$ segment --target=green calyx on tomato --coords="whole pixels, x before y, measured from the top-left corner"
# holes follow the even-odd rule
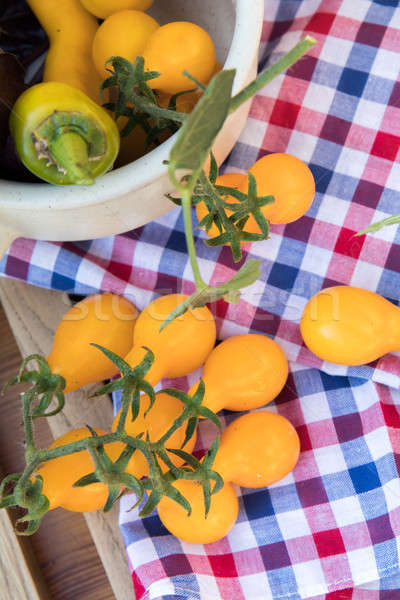
[[[89,185],[93,184],[96,178],[112,168],[119,149],[119,134],[115,123],[105,110],[99,106],[79,90],[61,82],[45,82],[31,87],[19,97],[12,110],[10,118],[10,128],[19,156],[26,167],[37,176],[50,183],[61,185],[68,185],[72,184]]]

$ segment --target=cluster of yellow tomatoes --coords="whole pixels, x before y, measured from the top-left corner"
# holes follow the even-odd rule
[[[203,366],[202,380],[206,386],[202,405],[216,413],[224,408],[234,411],[247,411],[262,407],[277,396],[285,384],[288,373],[287,359],[277,343],[264,335],[252,334],[234,336],[215,346],[216,328],[213,316],[207,307],[190,310],[160,331],[160,326],[170,313],[185,297],[179,294],[162,296],[151,303],[138,316],[135,307],[125,299],[110,293],[89,297],[73,306],[60,323],[55,334],[53,347],[47,359],[52,371],[65,376],[67,392],[117,374],[118,370],[91,342],[99,343],[121,356],[133,367],[142,360],[146,347],[153,351],[155,359],[145,379],[153,386],[164,377],[172,378],[184,376]],[[158,506],[159,516],[170,531],[182,539],[198,543],[207,543],[222,538],[236,522],[238,503],[233,484],[251,487],[262,487],[279,480],[292,470],[298,459],[300,447],[296,431],[287,419],[272,412],[249,412],[234,420],[223,432],[213,467],[224,479],[224,487],[212,497],[211,507],[206,519],[202,486],[193,481],[177,480],[174,484],[188,500],[192,509],[190,516],[181,506],[164,497]],[[107,499],[107,487],[100,482],[81,487],[72,487],[77,480],[93,471],[94,467],[89,451],[81,451],[45,462],[38,470],[43,479],[43,494],[49,499],[50,509],[61,506],[65,509],[84,512],[101,508]],[[158,441],[183,411],[184,406],[180,400],[165,392],[157,394],[153,407],[146,413],[150,403],[147,396],[142,397],[139,415],[133,422],[128,414],[126,433],[132,436],[147,433],[151,441]],[[125,470],[139,479],[149,474],[147,462],[140,452],[135,452]],[[86,428],[71,430],[56,440],[52,448],[91,436]],[[185,423],[168,439],[168,447],[180,449],[185,439]],[[125,447],[120,441],[105,446],[108,456],[114,461]],[[196,441],[196,431],[183,448],[191,453]],[[170,460],[179,467],[184,463],[182,459],[170,452]],[[114,432],[120,418],[118,413],[111,428]],[[195,383],[189,392],[190,397],[194,394],[199,384]]]
[[[46,57],[43,82],[61,82],[83,92],[100,106],[105,102],[100,93],[100,88],[105,79],[110,76],[110,66],[105,64],[111,57],[120,56],[132,63],[138,55],[144,57],[146,70],[162,74],[156,78],[148,81],[148,85],[156,90],[158,102],[161,107],[167,107],[172,94],[196,88],[196,84],[181,74],[186,70],[198,81],[206,86],[212,75],[222,67],[217,61],[213,41],[206,31],[194,23],[186,21],[171,22],[161,26],[156,20],[144,11],[153,4],[153,0],[116,0],[112,2],[104,0],[64,0],[59,5],[52,0],[26,0],[49,37],[50,46]],[[121,147],[115,166],[122,166],[137,159],[146,152],[146,134],[142,126],[136,125],[130,134],[121,138]],[[176,108],[179,112],[190,113],[201,95],[198,91],[178,96]],[[122,117],[117,121],[121,132],[126,124],[126,119]]]
[[[182,74],[185,70],[205,86],[212,76],[221,66],[217,61],[213,42],[209,34],[197,24],[186,21],[171,22],[161,26],[155,19],[144,11],[152,4],[154,0],[136,0],[111,2],[100,2],[96,0],[82,0],[82,4],[88,11],[104,20],[98,28],[93,40],[92,49],[92,57],[96,70],[103,81],[110,76],[110,66],[105,62],[113,56],[120,56],[133,63],[137,56],[143,56],[145,63],[145,71],[161,73],[157,78],[148,81],[148,85],[157,91],[158,103],[163,107],[167,107],[171,96],[180,92],[192,90],[198,86]],[[129,135],[122,137],[117,166],[121,166],[138,158],[145,153],[145,131],[138,124]],[[176,109],[180,112],[189,113],[193,108],[201,95],[197,91],[178,96]],[[119,119],[121,131],[127,120]]]
[[[196,543],[209,543],[225,536],[237,519],[238,503],[233,484],[254,488],[267,486],[285,477],[295,467],[301,448],[296,431],[288,420],[272,411],[254,411],[270,402],[283,390],[288,374],[288,363],[280,346],[265,335],[251,334],[232,336],[216,346],[216,330],[214,318],[207,307],[190,310],[160,331],[160,326],[170,313],[185,297],[179,294],[162,296],[151,303],[140,314],[128,300],[110,293],[89,296],[71,308],[60,323],[55,335],[53,347],[47,359],[52,371],[65,376],[67,392],[118,374],[118,368],[90,343],[101,344],[121,356],[133,367],[143,359],[146,347],[153,351],[155,359],[145,379],[153,386],[162,379],[185,376],[203,365],[202,379],[205,385],[203,405],[216,413],[225,408],[234,411],[249,411],[233,420],[223,432],[213,467],[224,479],[224,487],[212,497],[210,510],[206,519],[201,485],[193,481],[178,480],[173,484],[188,500],[192,508],[190,515],[177,503],[165,496],[158,506],[159,516],[169,531],[181,539]],[[362,364],[400,347],[400,310],[378,294],[350,286],[336,286],[320,292],[309,301],[302,316],[301,329],[306,344],[321,358],[344,364]],[[107,487],[100,482],[76,488],[72,484],[93,471],[94,466],[88,450],[47,461],[37,470],[43,479],[43,493],[48,497],[51,509],[60,506],[70,510],[83,512],[102,508],[107,498]],[[142,397],[139,415],[133,422],[128,415],[126,429],[128,435],[148,434],[151,441],[159,440],[183,410],[183,402],[165,392],[158,394],[150,411],[147,395]],[[147,462],[140,452],[135,452],[125,470],[139,479],[149,474]],[[89,437],[88,430],[84,428],[70,431],[56,440],[51,448]],[[180,448],[185,440],[185,428],[182,424],[168,441],[169,448]],[[105,445],[108,456],[115,461],[124,447],[120,441]],[[196,441],[196,432],[183,448],[191,453]],[[169,452],[170,461],[180,467],[184,460]],[[192,396],[199,386],[196,382],[188,392]],[[110,428],[115,431],[119,418],[119,413]]]
[[[154,18],[140,9],[145,3],[147,7],[153,2],[131,2],[130,9],[121,10],[119,5],[128,3],[114,2],[108,8],[106,17],[98,29],[93,41],[92,52],[94,64],[103,79],[109,76],[105,63],[112,56],[121,56],[132,63],[137,56],[143,56],[146,70],[161,73],[159,77],[149,81],[150,87],[169,94],[173,94],[193,88],[194,83],[182,74],[185,69],[204,85],[208,83],[216,67],[216,54],[212,39],[204,29],[194,23],[186,21],[171,22],[161,26]],[[93,10],[96,2],[85,0],[83,3],[86,8]]]

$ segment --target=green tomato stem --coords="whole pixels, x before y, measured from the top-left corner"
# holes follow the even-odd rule
[[[229,115],[233,112],[242,104],[252,97],[268,83],[273,79],[295,63],[311,49],[317,42],[315,39],[307,35],[278,61],[262,72],[248,85],[240,92],[234,96],[231,100],[229,108]]]
[[[33,420],[31,414],[31,405],[34,399],[34,396],[30,392],[26,392],[23,396],[23,419],[25,434],[25,439],[26,447],[25,454],[26,462],[28,463],[37,451],[34,441],[33,426]]]
[[[125,431],[125,426],[130,404],[130,397],[133,390],[129,388],[123,390],[121,402],[121,412],[116,431],[119,435]]]
[[[189,419],[191,415],[189,410],[185,407],[181,414],[176,418],[171,426],[165,433],[158,441],[163,447],[167,441],[173,434],[185,421]]]
[[[214,186],[209,179],[203,170],[199,178],[203,188],[213,199],[217,208],[221,220],[226,231],[230,233],[231,237],[231,241],[230,242],[235,263],[242,259],[242,254],[240,245],[240,241],[238,238],[235,227],[228,218],[224,209],[223,201],[220,196],[216,191]]]
[[[93,440],[96,440],[96,446],[103,445],[114,442],[119,441],[137,449],[148,456],[148,442],[129,436],[123,432],[119,434],[116,432],[99,436],[95,438],[91,437],[84,438],[80,440],[52,448],[39,450],[33,448],[27,460],[27,464],[23,474],[18,484],[19,486],[23,486],[39,465],[48,461],[89,449],[89,445],[93,445]],[[25,428],[25,433],[29,430]]]
[[[396,214],[394,215],[383,219],[383,220],[373,223],[358,233],[354,234],[354,238],[355,237],[363,235],[370,233],[374,233],[380,230],[381,228],[395,224],[400,223],[400,214]]]
[[[31,455],[28,462],[28,460],[24,471],[17,485],[22,489],[24,487],[31,476],[42,461],[39,455],[42,451],[36,451]]]
[[[207,285],[202,278],[198,264],[194,241],[192,220],[191,207],[191,201],[192,189],[186,187],[182,189],[182,209],[183,213],[186,243],[197,291],[207,287]]]
[[[49,146],[50,154],[60,168],[64,170],[69,176],[71,180],[74,184],[85,185],[90,185],[94,184],[94,178],[92,177],[88,154],[88,147],[87,143],[82,136],[75,132],[64,132],[56,138]]]
[[[187,113],[182,113],[166,108],[160,107],[146,99],[136,94],[134,100],[134,102],[137,107],[156,119],[168,119],[175,122],[179,124],[183,123],[187,117]]]
[[[141,451],[147,456],[150,451],[151,443],[129,435],[124,432],[119,433],[114,432],[95,437],[87,437],[80,440],[45,450],[36,450],[32,454],[29,462],[23,475],[24,479],[28,479],[38,465],[45,462],[82,451],[87,450],[91,445],[100,446],[115,442],[121,442]],[[179,427],[179,424],[174,430]]]

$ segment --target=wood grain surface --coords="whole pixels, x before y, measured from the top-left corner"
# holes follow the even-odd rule
[[[0,561],[0,598],[6,600],[12,599],[37,600],[50,600],[50,596],[29,542],[23,538],[16,538],[14,531],[14,523],[8,511],[2,510],[0,513],[0,540],[1,544]]]
[[[39,566],[48,587],[51,598],[55,600],[73,600],[77,599],[94,600],[129,600],[134,597],[132,583],[127,564],[125,551],[118,526],[118,507],[106,515],[101,512],[87,513],[83,516],[58,509],[46,515],[38,532],[30,538]],[[46,355],[50,350],[52,336],[56,326],[70,304],[67,295],[30,286],[20,282],[2,279],[0,283],[0,300],[23,357],[36,351]],[[102,397],[94,402],[87,400],[87,389],[68,395],[68,401],[62,413],[47,420],[42,420],[38,429],[38,439],[42,447],[48,445],[52,439],[69,429],[86,423],[108,429],[112,418],[112,407],[109,397]],[[17,390],[11,390],[0,401],[0,459],[4,472],[20,472],[23,465],[23,431],[21,427],[20,401]],[[0,338],[3,342],[0,346],[0,385],[16,372],[20,359],[5,319],[0,317]],[[28,596],[8,596],[6,600],[28,600]],[[42,586],[39,598],[44,598]]]

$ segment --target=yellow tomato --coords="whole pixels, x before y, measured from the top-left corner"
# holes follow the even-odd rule
[[[215,183],[217,185],[235,188],[239,190],[244,186],[247,179],[247,176],[243,174],[234,172],[232,173],[226,173],[218,176]],[[196,213],[199,222],[209,213],[204,202],[201,202],[196,205]],[[212,224],[211,228],[208,230],[207,235],[212,238],[221,234],[216,224]],[[225,197],[226,202],[234,203],[238,200],[232,196]],[[244,230],[249,232],[248,225],[252,218],[255,225],[256,224],[252,216],[247,223]],[[231,211],[227,211],[228,215]],[[259,232],[259,228],[255,231]]]
[[[64,316],[58,326],[54,336],[52,349],[47,358],[50,367],[53,373],[61,374],[66,380],[66,392],[73,391],[87,384],[105,380],[117,374],[119,369],[98,349],[90,344],[96,343],[112,351],[120,356],[124,356],[132,346],[133,331],[138,314],[136,307],[123,297],[110,293],[91,295],[71,307]]]
[[[272,195],[275,199],[274,203],[262,207],[263,214],[272,224],[283,224],[292,222],[303,216],[310,207],[315,193],[315,184],[313,176],[307,165],[299,159],[289,154],[281,153],[273,153],[265,156],[254,163],[249,171],[256,179],[258,196]],[[240,190],[247,193],[248,183],[247,179]]]
[[[154,0],[80,0],[82,5],[86,8],[86,10],[101,19],[105,19],[115,13],[127,9],[132,9],[142,11],[147,10],[152,5]]]
[[[155,359],[146,379],[154,385],[163,377],[171,378],[184,376],[200,367],[205,361],[214,346],[216,338],[216,330],[215,321],[212,314],[207,307],[191,309],[170,323],[160,332],[161,326],[171,312],[188,297],[182,294],[169,294],[160,297],[149,304],[142,312],[137,321],[133,337],[134,344],[132,349],[125,357],[126,362],[132,366],[137,365],[143,357],[145,352],[144,347],[150,348],[155,355]]]
[[[108,487],[102,483],[95,483],[82,487],[73,487],[74,483],[84,476],[93,472],[95,467],[92,459],[87,449],[78,452],[50,460],[44,463],[38,470],[43,479],[43,486],[42,493],[49,499],[50,505],[49,509],[53,509],[59,506],[71,511],[82,512],[97,510],[105,505],[108,494]],[[48,448],[54,448],[92,436],[87,428],[78,428],[70,431],[59,437]],[[116,443],[106,445],[107,454],[113,454],[110,450]],[[98,435],[104,435],[106,432],[99,429],[94,429]]]
[[[300,445],[298,435],[289,421],[280,415],[263,411],[244,414],[231,423],[222,434],[219,448],[212,468],[224,478],[224,487],[212,497],[209,514],[205,518],[205,513],[202,487],[197,482],[185,480],[177,480],[174,485],[190,503],[193,512],[188,516],[185,509],[169,498],[163,497],[158,507],[159,516],[166,528],[179,539],[192,543],[209,543],[217,541],[227,534],[235,522],[238,514],[238,502],[232,483],[246,487],[255,488],[264,487],[282,479],[293,469],[299,459]]]
[[[221,475],[224,480],[244,487],[255,488],[268,486],[280,480],[293,470],[299,458],[300,444],[296,430],[290,422],[282,416],[271,412],[263,411],[258,411],[245,414],[233,421],[224,431],[221,437],[220,445],[212,468]]]
[[[284,353],[278,344],[273,340],[266,336],[258,334],[244,334],[230,337],[215,347],[208,357],[204,366],[202,377],[205,385],[205,393],[203,404],[214,412],[224,409],[236,411],[243,411],[261,407],[274,399],[283,388],[288,376],[288,363]],[[190,393],[193,394],[198,384],[194,384]]]
[[[336,286],[322,290],[312,297],[305,307],[301,321],[301,332],[305,343],[311,351],[323,360],[346,365],[361,365],[372,361],[391,351],[400,350],[400,309],[396,306],[381,296],[373,292],[352,286]]]
[[[143,53],[147,70],[160,72],[161,76],[149,81],[150,87],[172,94],[182,91],[192,89],[194,85],[192,81],[183,75],[183,71],[187,71],[203,84],[207,84],[214,72],[216,60],[215,49],[212,39],[206,31],[194,23],[182,21],[183,22],[172,22],[162,26],[154,32],[148,40]]]
[[[185,480],[177,480],[174,485],[188,501],[191,506],[191,512],[189,516],[186,510],[176,502],[167,497],[163,497],[158,506],[158,514],[165,527],[174,535],[180,539],[190,543],[205,544],[217,541],[227,534],[237,519],[238,511],[238,501],[233,486],[226,482],[224,487],[214,495],[211,496],[211,502],[209,514],[205,518],[205,510],[202,486],[197,482]]]
[[[157,21],[150,16],[138,10],[123,10],[109,16],[99,27],[93,41],[93,59],[96,69],[103,79],[111,75],[106,69],[111,69],[110,65],[105,65],[106,61],[113,56],[121,56],[132,63],[138,55],[142,55],[145,46],[149,38],[159,27]]]
[[[130,409],[125,428],[127,434],[134,437],[142,433],[148,433],[150,441],[154,442],[159,440],[167,431],[183,411],[184,406],[180,400],[166,394],[158,394],[152,408],[145,416],[145,413],[149,406],[149,400],[147,396],[142,396],[141,401],[140,411],[136,419],[132,422],[132,413]],[[148,476],[149,472],[148,463],[140,451],[136,451],[129,462],[126,471],[139,479],[144,476]],[[185,438],[186,422],[180,428],[176,430],[168,440],[166,446],[175,449],[180,449]],[[196,441],[196,433],[195,433],[182,449],[191,454]],[[177,466],[183,465],[183,460],[173,454],[169,454],[171,461]],[[120,414],[120,410],[114,419],[112,431],[116,430],[119,420]],[[113,452],[117,449],[120,453],[125,446],[117,441],[114,445]]]

